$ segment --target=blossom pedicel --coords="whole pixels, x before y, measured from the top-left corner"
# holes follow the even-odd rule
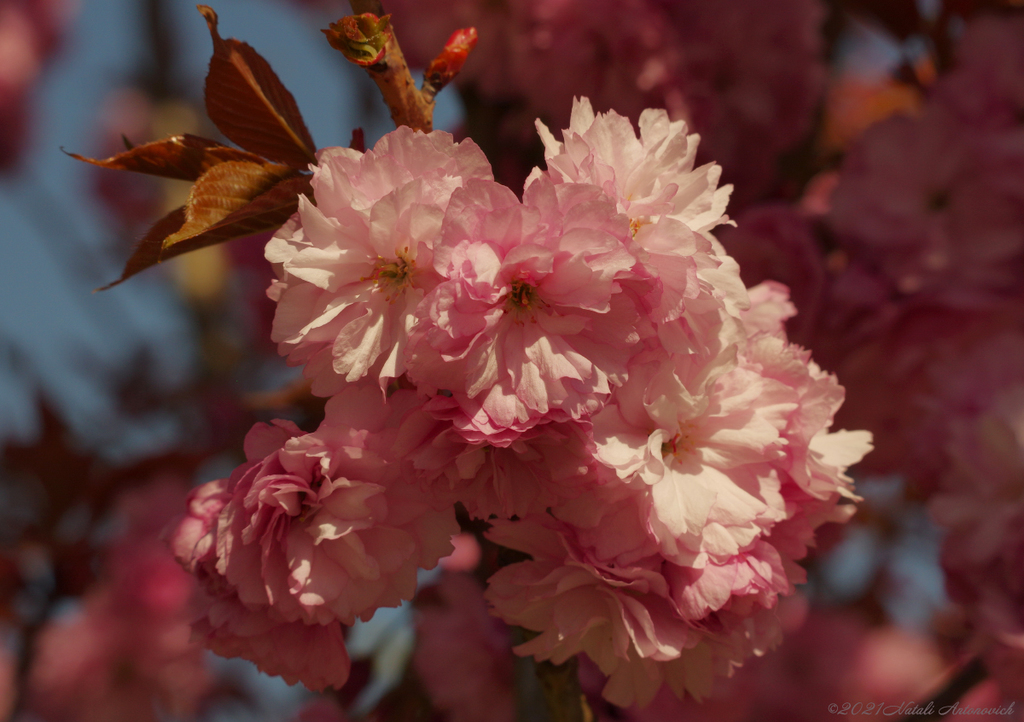
[[[664,681],[678,694],[706,695],[713,678],[777,643],[775,604],[805,578],[796,562],[813,543],[816,526],[850,518],[856,498],[844,470],[871,448],[867,432],[828,432],[843,389],[785,337],[783,321],[796,312],[780,283],[744,289],[737,266],[708,231],[723,222],[730,187],[718,188],[719,166],[694,164],[698,138],[658,109],[641,114],[639,138],[630,121],[614,113],[596,114],[584,98],[577,101],[561,142],[539,124],[549,169],[532,173],[521,198],[492,180],[489,166],[474,143],[400,127],[368,151],[323,149],[312,180],[317,205],[306,202],[266,248],[279,276],[269,293],[278,303],[273,335],[283,353],[312,380],[314,393],[331,397],[322,426],[308,435],[286,422],[254,428],[245,447],[250,460],[230,477],[199,488],[173,539],[177,556],[200,577],[208,595],[207,612],[195,629],[216,650],[254,660],[263,668],[316,688],[344,683],[348,667],[341,627],[414,596],[416,567],[430,568],[451,549],[455,503],[491,525],[490,539],[529,556],[495,572],[485,593],[492,614],[533,634],[515,652],[559,663],[585,652],[608,678],[603,695],[616,704],[649,703]],[[300,663],[290,641],[316,644],[323,656],[315,667]]]

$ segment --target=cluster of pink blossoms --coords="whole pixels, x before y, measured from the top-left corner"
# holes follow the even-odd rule
[[[451,549],[456,504],[491,524],[490,539],[529,556],[494,573],[484,596],[498,618],[537,634],[515,651],[560,663],[584,651],[608,678],[603,695],[616,704],[647,703],[666,681],[676,693],[706,694],[712,678],[776,643],[779,629],[773,607],[804,578],[798,564],[822,523],[849,519],[856,498],[844,471],[870,448],[867,432],[828,432],[843,389],[785,337],[783,321],[795,312],[781,284],[744,289],[735,264],[708,231],[723,222],[730,187],[718,188],[719,167],[695,165],[696,137],[659,109],[641,113],[638,130],[616,113],[596,115],[586,99],[577,101],[561,141],[538,122],[548,167],[531,173],[521,199],[492,179],[489,164],[473,142],[399,128],[366,152],[336,148],[321,150],[312,181],[316,204],[302,199],[297,213],[266,247],[279,276],[268,293],[279,303],[272,336],[291,363],[302,367],[316,394],[330,397],[322,426],[308,434],[285,422],[255,427],[245,443],[249,461],[228,478],[200,486],[172,539],[177,555],[200,578],[209,600],[197,632],[215,652],[253,659],[265,670],[316,688],[344,683],[348,669],[342,627],[414,596],[416,568],[430,568]]]

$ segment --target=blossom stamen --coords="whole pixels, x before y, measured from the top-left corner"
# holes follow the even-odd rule
[[[387,300],[393,302],[407,288],[413,285],[413,279],[416,272],[415,260],[408,257],[409,249],[405,248],[398,251],[394,260],[387,260],[380,256],[372,273],[361,280],[372,280],[377,289],[385,293]]]
[[[505,308],[506,313],[512,313],[518,316],[525,314],[541,305],[542,301],[539,298],[535,287],[520,279],[512,280],[510,289],[506,297]]]
[[[663,458],[671,456],[678,460],[691,456],[696,452],[697,448],[696,432],[697,428],[696,424],[689,422],[680,422],[680,432],[673,437],[668,441],[662,444],[662,449]]]
[[[630,221],[629,227],[630,225],[631,236],[635,238],[639,230],[645,225],[649,225],[650,221],[644,220],[640,218],[635,218]]]

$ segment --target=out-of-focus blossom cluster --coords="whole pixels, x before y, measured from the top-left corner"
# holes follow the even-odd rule
[[[1024,655],[1020,522],[1022,505],[1020,421],[1024,317],[1024,21],[1018,12],[978,16],[964,27],[951,71],[939,75],[910,113],[898,114],[876,123],[851,144],[838,172],[823,173],[810,185],[802,206],[755,206],[738,218],[738,227],[722,236],[726,248],[738,258],[748,284],[768,277],[788,282],[811,318],[796,318],[789,329],[846,385],[849,400],[837,417],[837,425],[872,430],[877,448],[862,468],[879,473],[905,475],[917,496],[926,498],[935,521],[947,531],[942,557],[949,595],[965,609],[981,645],[996,641],[990,666],[1008,694],[1020,696],[1016,675]]]
[[[594,706],[598,720],[626,719],[632,722],[654,722],[670,719],[683,719],[695,722],[817,722],[825,714],[832,718],[854,720],[869,715],[900,718],[922,715],[927,706],[926,696],[943,681],[949,662],[933,638],[892,626],[871,626],[856,611],[807,608],[805,600],[794,598],[779,611],[786,634],[781,647],[770,655],[750,661],[731,678],[718,686],[712,696],[700,703],[690,699],[680,700],[662,691],[648,707],[606,711],[595,698]],[[969,711],[958,713],[947,709],[943,719],[1012,719],[1013,707],[1002,701],[994,682],[978,686],[958,702]],[[584,683],[594,683],[584,670]],[[983,710],[991,710],[991,714],[979,714]]]
[[[538,121],[548,166],[529,175],[522,198],[492,180],[489,165],[476,145],[440,132],[393,131],[368,152],[333,147],[320,151],[312,180],[315,203],[301,197],[298,212],[266,246],[279,277],[268,292],[278,303],[272,338],[327,401],[325,421],[310,434],[285,421],[253,428],[246,441],[247,462],[230,477],[198,487],[172,539],[176,555],[201,581],[207,600],[195,633],[217,653],[254,660],[265,670],[316,689],[343,684],[350,672],[342,628],[414,596],[417,568],[430,568],[451,551],[455,503],[490,526],[489,540],[529,556],[491,575],[485,595],[493,614],[532,635],[516,652],[559,663],[584,652],[608,678],[602,694],[617,704],[648,703],[666,681],[676,694],[706,695],[712,679],[778,642],[777,600],[805,578],[799,565],[821,524],[848,520],[856,499],[844,471],[870,448],[867,433],[828,431],[844,392],[801,348],[787,343],[783,322],[795,312],[781,283],[744,289],[736,266],[708,231],[723,222],[730,187],[718,188],[719,167],[695,164],[697,138],[661,109],[642,112],[638,130],[618,113],[596,114],[586,99],[578,100],[561,141]],[[467,618],[466,643],[498,649],[502,634]],[[460,695],[424,669],[423,677],[441,708],[461,707]],[[474,595],[449,579],[438,588],[443,604],[472,604]],[[473,671],[502,699],[499,670],[481,662]],[[425,630],[445,622],[429,609],[422,613]]]
[[[155,722],[166,715],[193,716],[213,690],[214,678],[206,666],[201,647],[190,643],[195,580],[178,565],[160,537],[165,525],[176,516],[185,492],[177,480],[162,480],[123,494],[116,517],[123,527],[107,547],[99,582],[91,587],[76,610],[52,620],[40,633],[28,683],[28,707],[42,719],[55,722]]]
[[[3,0],[0,4],[0,170],[9,169],[17,163],[31,134],[31,104],[33,87],[58,45],[61,34],[72,10],[72,0]]]
[[[576,95],[588,96],[598,111],[613,109],[636,122],[645,107],[664,107],[672,120],[684,120],[703,137],[702,162],[713,159],[724,167],[726,181],[736,184],[734,203],[745,205],[765,192],[777,181],[776,165],[780,157],[807,135],[825,81],[821,28],[825,18],[824,6],[816,0],[786,0],[769,4],[740,0],[710,4],[694,0],[565,1],[517,0],[497,3],[480,0],[450,2],[394,0],[387,5],[411,61],[424,68],[437,53],[454,27],[476,26],[481,40],[458,80],[470,101],[497,108],[498,125],[487,132],[519,148],[530,144],[533,118],[539,116],[558,128],[568,125],[570,101]]]
[[[825,333],[844,337],[836,345],[837,370],[854,391],[848,418],[875,429],[881,453],[870,462],[884,470],[903,471],[931,498],[935,519],[950,531],[942,554],[952,598],[965,605],[979,630],[1024,654],[1024,606],[1018,582],[1021,559],[1020,516],[1024,490],[1020,485],[1019,393],[1024,300],[1024,134],[1023,124],[1024,18],[980,18],[965,29],[955,69],[937,82],[919,116],[895,117],[871,128],[847,156],[827,219],[849,264],[835,281],[830,302],[835,325]]]

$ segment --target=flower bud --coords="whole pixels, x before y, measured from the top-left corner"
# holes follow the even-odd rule
[[[450,36],[442,51],[429,65],[424,76],[426,85],[432,87],[435,93],[446,86],[461,70],[469,54],[477,43],[478,35],[474,26],[457,30]]]
[[[336,22],[331,24],[329,29],[322,30],[331,46],[343,53],[348,60],[362,67],[374,66],[384,58],[386,46],[392,36],[389,14],[379,17],[371,13],[365,13],[359,15],[347,16]]]

